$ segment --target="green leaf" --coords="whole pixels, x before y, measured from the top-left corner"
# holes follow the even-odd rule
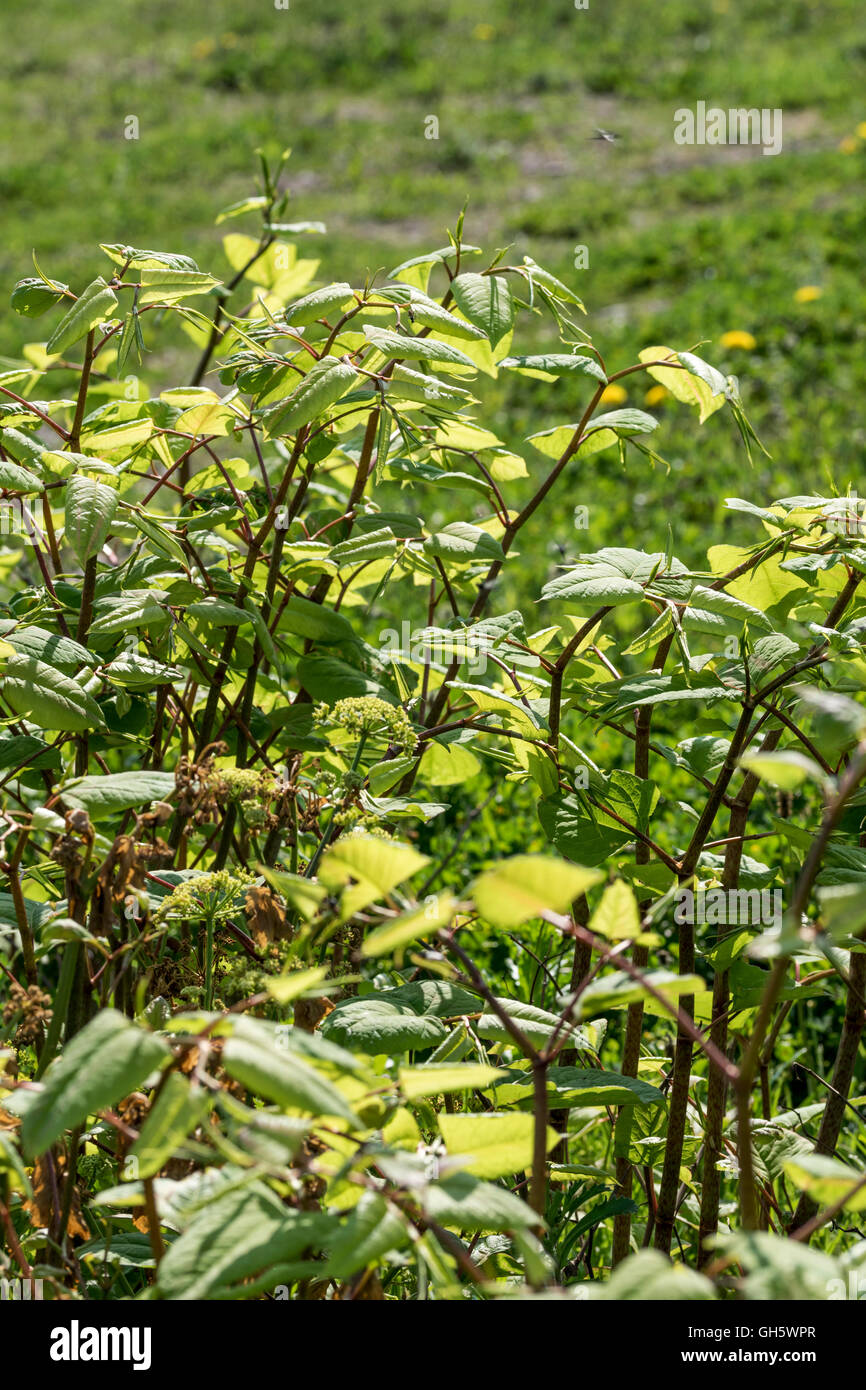
[[[234,203],[221,210],[215,220],[215,225],[220,225],[225,221],[242,215],[251,211],[259,211],[267,207],[268,199],[263,195],[252,195]]]
[[[91,667],[96,664],[96,659],[88,650],[72,639],[58,635],[38,626],[19,627],[12,621],[0,620],[0,637],[23,656],[36,658],[66,674],[73,674],[83,665]]]
[[[493,536],[479,527],[467,522],[454,522],[427,538],[424,543],[424,550],[427,554],[454,561],[468,561],[480,559],[503,560],[504,556],[501,545]]]
[[[340,1228],[339,1234],[332,1244],[323,1274],[332,1279],[345,1280],[358,1270],[377,1263],[389,1250],[398,1250],[409,1244],[410,1238],[407,1218],[378,1193],[364,1192],[357,1204]]]
[[[24,902],[26,915],[32,929],[38,932],[46,921],[50,919],[54,910],[51,904],[38,902],[25,897]],[[11,930],[16,929],[17,919],[14,900],[11,894],[0,892],[0,926]]]
[[[425,1217],[442,1225],[468,1232],[492,1231],[531,1227],[539,1225],[539,1217],[528,1204],[503,1188],[478,1178],[468,1172],[463,1172],[425,1186],[421,1195]]]
[[[103,1009],[68,1043],[60,1057],[51,1064],[45,1074],[42,1088],[28,1107],[22,1122],[22,1139],[27,1150],[38,1157],[66,1131],[79,1125],[90,1115],[115,1104],[135,1089],[171,1055],[163,1040],[141,1029],[115,1010]]]
[[[16,656],[7,660],[3,683],[3,697],[15,713],[25,715],[42,729],[51,731],[82,732],[104,727],[104,721],[99,707],[91,696],[75,681],[37,659],[21,656]]]
[[[388,272],[388,279],[398,279],[403,272],[418,267],[426,267],[445,262],[456,257],[457,250],[453,243],[430,252],[403,261]],[[462,256],[469,254],[480,254],[481,248],[461,242],[460,251]]]
[[[504,358],[499,365],[504,368],[518,370],[543,379],[555,379],[575,372],[591,376],[604,383],[608,382],[606,374],[594,358],[584,357],[561,353],[548,353],[544,354],[516,356]]]
[[[174,303],[184,298],[209,292],[219,284],[218,280],[204,272],[156,267],[145,267],[140,272],[140,280],[141,288],[138,302],[140,307],[158,303]]]
[[[616,1268],[607,1283],[585,1285],[591,1298],[612,1301],[714,1301],[718,1296],[714,1284],[702,1274],[681,1264],[674,1264],[666,1255],[654,1250],[641,1250],[631,1255]]]
[[[575,306],[585,313],[586,311],[582,301],[569,287],[527,255],[523,259],[526,276],[531,285],[536,282],[547,290],[553,298]]]
[[[456,1114],[441,1113],[438,1117],[438,1125],[448,1151],[449,1159],[462,1156],[465,1170],[480,1178],[492,1179],[524,1171],[533,1165],[534,1116],[514,1112],[509,1114],[464,1112]],[[559,1141],[559,1135],[548,1125],[546,1133],[546,1147],[548,1151]]]
[[[549,839],[560,853],[585,865],[594,867],[602,862],[632,838],[629,832],[599,812],[594,819],[590,817],[583,801],[576,796],[554,796],[538,803],[539,820]]]
[[[483,275],[465,271],[451,282],[451,290],[456,303],[467,319],[485,334],[494,349],[514,325],[514,306],[507,283],[501,275]]]
[[[261,870],[268,881],[300,915],[306,921],[312,920],[328,893],[325,886],[304,877],[262,866]]]
[[[39,478],[29,470],[7,460],[0,460],[0,489],[24,495],[42,492],[43,484]]]
[[[831,883],[818,889],[822,923],[829,936],[835,941],[840,942],[861,932],[866,923],[866,883],[862,878],[856,881]],[[833,872],[824,869],[825,876]]]
[[[353,290],[347,282],[338,282],[314,291],[288,305],[284,314],[286,322],[294,326],[301,326],[312,323],[318,319],[327,316],[328,311],[335,308],[342,309],[351,305],[353,301]]]
[[[579,1028],[573,1023],[561,1024],[561,1016],[518,1000],[499,997],[497,1002],[504,1012],[515,1022],[531,1044],[537,1048],[544,1048],[555,1035],[558,1040],[565,1039],[569,1046],[577,1048],[595,1046],[597,1039],[593,1031]],[[513,1045],[512,1036],[496,1013],[484,1012],[475,1025],[475,1030],[480,1037],[488,1041]]]
[[[549,582],[542,593],[542,599],[561,599],[580,606],[582,610],[592,611],[603,606],[617,606],[642,601],[645,595],[643,586],[635,581],[618,575],[601,575],[595,572],[593,567],[578,567],[578,568]]]
[[[236,1022],[232,1036],[225,1043],[222,1060],[228,1074],[246,1086],[250,1091],[287,1109],[298,1109],[315,1115],[332,1116],[346,1120],[354,1128],[357,1124],[356,1116],[335,1086],[311,1064],[297,1054],[288,1036],[267,1031],[258,1021],[242,1017]]]
[[[114,684],[133,689],[144,689],[182,679],[183,673],[179,668],[166,665],[133,652],[123,652],[103,668],[103,674]]]
[[[374,1056],[383,1054],[398,1055],[411,1051],[436,1047],[447,1035],[447,1030],[439,1019],[431,1015],[419,1014],[404,1001],[391,1001],[382,997],[364,996],[339,1003],[319,1026],[322,1035],[351,1050]]]
[[[540,720],[534,711],[526,706],[521,699],[504,691],[454,679],[450,684],[452,688],[466,693],[471,701],[484,713],[494,713],[504,727],[516,726],[531,734],[535,733],[540,726]]]
[[[97,606],[97,614],[90,628],[90,637],[95,638],[141,628],[161,629],[170,622],[170,614],[161,604],[154,593],[142,590],[119,594],[103,605],[101,600]],[[160,599],[167,596],[162,593]]]
[[[659,424],[655,417],[636,409],[624,409],[603,414],[592,419],[585,429],[576,452],[578,458],[588,457],[617,443],[618,439],[651,432]],[[555,427],[529,436],[529,441],[545,456],[559,458],[574,436],[577,426],[573,424]]]
[[[0,1131],[0,1172],[8,1176],[13,1174],[10,1185],[12,1190],[17,1188],[25,1194],[28,1199],[33,1199],[33,1189],[21,1156],[10,1138],[4,1132]]]
[[[866,1174],[856,1170],[834,1158],[816,1153],[798,1155],[785,1162],[784,1169],[796,1187],[805,1192],[820,1206],[831,1206],[841,1202],[845,1210],[854,1212],[866,1209]]]
[[[618,880],[606,888],[599,904],[592,916],[589,929],[596,934],[612,940],[635,939],[640,933],[640,919],[637,902],[631,889],[622,880]]]
[[[427,337],[417,337],[365,324],[364,332],[371,345],[381,352],[388,358],[433,361],[462,366],[474,369],[474,364],[463,352],[449,344]]]
[[[547,1078],[548,1105],[552,1109],[610,1107],[631,1104],[643,1106],[656,1106],[664,1104],[665,1099],[661,1091],[641,1079],[606,1070],[568,1066],[553,1066],[548,1069]],[[495,1103],[500,1106],[532,1107],[534,1091],[531,1073],[509,1070],[504,1080],[491,1089]]]
[[[323,985],[328,975],[328,966],[296,970],[291,970],[281,975],[268,977],[264,982],[267,992],[281,1004],[285,1004],[308,993],[313,996],[325,992],[318,987]]]
[[[688,680],[680,674],[669,675],[652,671],[640,675],[606,683],[603,688],[606,698],[595,711],[602,718],[609,719],[642,705],[704,701],[711,705],[720,700],[740,700],[743,690],[736,682],[723,683],[719,680]]]
[[[227,437],[239,423],[237,414],[222,399],[217,399],[200,403],[185,410],[178,416],[174,428],[183,433],[198,437],[209,435]]]
[[[809,778],[823,786],[827,778],[820,766],[811,758],[795,749],[786,750],[746,755],[740,759],[740,765],[764,780],[784,791],[793,791]]]
[[[468,341],[483,340],[485,335],[482,329],[463,319],[459,318],[420,290],[411,286],[397,286],[378,291],[376,295],[407,307],[409,318],[423,326],[439,329],[448,337],[454,337]]]
[[[759,610],[737,598],[720,590],[713,590],[697,584],[693,589],[682,619],[683,627],[688,631],[696,631],[715,636],[727,634],[739,635],[747,622],[751,634],[772,632],[772,625],[767,617]]]
[[[398,362],[390,378],[384,385],[387,396],[395,399],[448,404],[470,402],[474,399],[468,391],[463,388],[428,374],[421,373]]]
[[[252,1278],[268,1270],[265,1287],[273,1288],[288,1267],[290,1273],[281,1277],[297,1277],[303,1272],[320,1270],[323,1266],[298,1259],[309,1250],[319,1250],[334,1230],[335,1217],[327,1213],[297,1211],[288,1207],[262,1182],[239,1187],[205,1206],[167,1250],[159,1269],[158,1288],[164,1298],[175,1300],[233,1299],[253,1296]]]
[[[448,925],[457,909],[459,901],[449,892],[430,897],[420,906],[400,915],[369,933],[364,939],[363,953],[368,959],[403,951],[405,947],[421,937],[427,936]]]
[[[332,887],[341,886],[353,879],[371,886],[378,895],[385,896],[400,883],[406,880],[428,864],[430,860],[410,846],[362,834],[343,837],[327,850],[321,862],[318,880]]]
[[[91,820],[110,818],[125,810],[147,805],[154,801],[164,801],[175,792],[175,774],[153,771],[88,775],[63,786],[63,798],[71,806],[86,809]]]
[[[447,1032],[440,1019],[479,1012],[479,1001],[465,990],[441,980],[427,980],[342,1001],[329,1013],[320,1026],[321,1034],[352,1050],[357,1050],[374,1055],[403,1053],[410,1050],[435,1047],[445,1039]]]
[[[323,605],[293,594],[283,609],[279,625],[279,630],[292,633],[312,641],[334,643],[354,640],[355,635],[351,623],[343,614]]]
[[[87,287],[61,320],[46,344],[46,353],[59,355],[88,334],[92,328],[110,318],[118,303],[117,297],[102,277],[98,277]]]
[[[667,347],[647,347],[638,355],[642,363],[669,360],[683,365],[647,367],[648,374],[666,388],[675,399],[698,409],[701,424],[725,404],[725,378],[706,364],[688,354],[677,354]],[[700,376],[693,370],[681,370],[690,363],[695,365],[700,363],[702,370]],[[713,384],[708,384],[708,373]]]
[[[839,1278],[840,1264],[824,1251],[811,1248],[802,1242],[764,1232],[740,1231],[731,1235],[719,1237],[714,1252],[740,1264],[748,1271],[744,1286],[745,1296],[752,1300],[818,1301],[827,1299],[833,1286],[844,1288],[844,1280]]]
[[[11,306],[17,313],[30,318],[37,318],[62,300],[69,287],[58,282],[47,283],[42,278],[30,277],[17,282],[11,296]]]
[[[286,400],[277,403],[264,412],[263,421],[269,437],[274,438],[280,435],[292,434],[321,415],[340,399],[349,389],[356,377],[355,368],[331,356],[324,356],[314,363],[300,383]]]
[[[125,265],[130,269],[157,268],[161,267],[185,271],[197,271],[196,262],[186,255],[155,250],[138,248],[120,243],[101,243],[100,248],[115,264],[121,267]]]
[[[82,470],[89,473],[96,472],[115,476],[117,471],[113,465],[92,455],[68,450],[55,449],[42,451],[41,460],[51,479],[65,479]]]
[[[185,570],[187,562],[185,552],[166,525],[159,522],[151,515],[146,514],[137,508],[131,508],[129,514],[130,519],[137,530],[147,537],[156,552],[179,564]]]
[[[209,627],[218,628],[239,627],[252,622],[251,616],[242,609],[225,600],[211,595],[203,599],[189,604],[186,611],[188,617],[199,619]]]
[[[635,980],[625,972],[615,972],[591,983],[580,996],[577,1007],[579,1020],[592,1018],[610,1010],[623,1008],[633,1003],[646,1001],[650,994],[641,982]],[[698,975],[677,975],[665,969],[647,973],[644,977],[655,990],[673,1003],[682,995],[693,995],[707,990],[704,981]]]
[[[709,387],[713,397],[724,395],[727,399],[728,389],[728,380],[723,374],[699,357],[689,352],[680,352],[676,356],[689,373],[698,378]]]
[[[155,1103],[146,1118],[138,1139],[129,1151],[129,1156],[136,1164],[135,1173],[140,1179],[154,1176],[182,1145],[190,1131],[198,1125],[210,1108],[210,1097],[205,1089],[192,1085],[188,1079],[177,1072],[172,1072],[166,1080]]]
[[[362,564],[393,554],[397,546],[397,539],[389,527],[382,527],[374,531],[354,536],[333,546],[329,553],[329,558],[341,571],[354,568]]]
[[[99,553],[108,537],[119,503],[118,493],[115,489],[82,475],[75,475],[66,483],[65,510],[65,536],[81,564],[85,565],[88,559]]]
[[[484,1064],[465,1063],[447,1064],[431,1063],[420,1067],[401,1067],[399,1074],[400,1089],[407,1100],[415,1100],[441,1095],[458,1093],[473,1090],[483,1090],[508,1074],[504,1069]]]
[[[469,888],[482,917],[497,927],[512,929],[548,910],[560,913],[566,912],[574,900],[603,878],[600,872],[543,855],[520,855],[502,861],[480,875]]]
[[[155,1261],[149,1236],[145,1233],[137,1231],[119,1231],[115,1229],[75,1247],[77,1260],[96,1258],[102,1266],[118,1266],[131,1269],[146,1270],[155,1268]]]
[[[602,605],[614,606],[640,600],[650,582],[668,574],[667,558],[661,553],[647,553],[622,547],[610,547],[582,557],[577,564],[544,586],[542,599],[558,598],[580,603],[591,611]],[[678,578],[679,562],[672,561],[669,573]]]
[[[60,764],[59,753],[52,752],[44,740],[32,735],[14,735],[0,738],[0,771],[20,766],[52,766],[59,769]]]
[[[793,688],[799,703],[809,713],[820,742],[839,739],[851,742],[866,735],[866,710],[852,699],[839,692],[803,685]]]

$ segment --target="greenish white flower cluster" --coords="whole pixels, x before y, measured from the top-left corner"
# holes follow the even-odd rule
[[[335,727],[340,727],[359,738],[382,737],[393,747],[408,755],[413,753],[417,744],[417,738],[407,714],[402,708],[394,706],[376,696],[342,698],[332,707],[322,704],[315,707],[315,718],[320,723],[328,723]]]
[[[184,920],[203,918],[216,922],[230,917],[242,909],[247,891],[257,881],[255,875],[239,868],[231,870],[224,869],[202,874],[179,883],[164,900],[159,908],[158,917],[163,919]]]

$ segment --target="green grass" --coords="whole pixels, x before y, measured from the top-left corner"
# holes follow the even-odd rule
[[[613,464],[591,482],[592,546],[624,529],[663,545],[666,517],[677,508],[682,548],[696,552],[724,522],[719,496],[748,493],[755,499],[858,482],[863,440],[859,409],[866,387],[862,269],[864,140],[848,155],[837,147],[866,116],[866,13],[856,0],[771,5],[764,0],[669,1],[649,6],[538,0],[531,8],[493,0],[431,0],[422,6],[292,0],[287,11],[260,0],[134,4],[94,0],[80,10],[49,0],[37,7],[11,0],[0,122],[1,286],[29,273],[31,248],[46,271],[79,286],[103,267],[95,244],[104,239],[187,251],[219,275],[225,270],[214,212],[248,191],[256,144],[291,145],[292,218],[323,218],[329,231],[314,243],[327,277],[352,279],[437,244],[468,196],[467,235],[489,249],[512,243],[576,285],[590,309],[589,327],[610,364],[623,366],[635,343],[706,344],[703,355],[742,379],[746,404],[774,457],[748,474],[733,432],[713,421],[697,456],[678,409],[670,410],[661,447],[672,467],[623,487]],[[746,148],[680,147],[673,143],[674,110],[702,99],[711,104],[783,107],[786,145],[777,159]],[[492,386],[509,441],[519,447],[529,428],[571,419],[579,401],[566,389],[535,391],[524,383]],[[7,312],[0,321],[0,351],[10,354],[44,330]],[[720,334],[737,327],[753,333],[758,347],[751,353],[720,348]],[[821,287],[821,299],[798,305],[793,292],[804,283]],[[124,119],[133,114],[140,123],[140,140],[124,139]],[[589,269],[573,270],[576,245],[589,247]],[[591,140],[596,125],[619,133],[616,144]],[[439,140],[424,139],[428,115],[439,117]]]

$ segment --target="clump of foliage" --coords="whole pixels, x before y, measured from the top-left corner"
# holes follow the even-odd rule
[[[850,1232],[865,1198],[856,1080],[866,984],[864,802],[862,522],[849,500],[802,495],[759,506],[732,498],[743,545],[710,547],[701,570],[677,559],[675,525],[657,548],[576,549],[573,531],[540,587],[521,557],[562,521],[561,495],[599,469],[658,467],[655,414],[603,407],[611,384],[644,372],[712,430],[727,413],[749,451],[757,446],[736,385],[693,351],[651,345],[614,371],[581,326],[578,296],[533,260],[484,259],[458,226],[445,245],[361,286],[323,283],[295,245],[316,226],[287,223],[279,169],[263,162],[260,192],[219,216],[259,218],[258,234],[225,237],[231,274],[221,283],[183,255],[106,244],[102,273],[78,293],[39,272],[14,289],[13,308],[52,327],[0,373],[0,474],[6,530],[0,561],[0,766],[2,773],[0,1200],[5,1275],[42,1279],[50,1297],[528,1298],[553,1286],[578,1297],[816,1297],[862,1258]],[[480,381],[502,372],[544,382],[550,408],[523,459],[478,420]],[[189,384],[155,391],[144,358],[171,319],[180,320],[198,354]],[[547,321],[550,351],[513,355],[518,314]],[[778,889],[785,909],[766,921],[758,909]],[[583,395],[577,419],[562,424],[563,402]]]

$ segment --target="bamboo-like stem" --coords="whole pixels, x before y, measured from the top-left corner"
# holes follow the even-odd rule
[[[847,990],[845,1015],[838,1049],[831,1079],[831,1089],[823,1114],[815,1147],[815,1153],[831,1156],[835,1153],[841,1131],[864,1026],[864,992],[866,988],[866,954],[853,950],[850,957],[849,982]],[[813,1219],[819,1206],[807,1192],[802,1192],[790,1226],[790,1231],[795,1232]],[[803,1239],[809,1240],[810,1231]]]
[[[633,1186],[633,1166],[629,1159],[629,1148],[634,1115],[634,1105],[620,1107],[617,1118],[614,1139],[617,1185],[622,1196],[630,1199]],[[621,1069],[624,1076],[636,1077],[638,1072],[644,1008],[642,1000],[628,1006]],[[635,713],[634,772],[643,782],[649,778],[649,762],[652,706],[641,706]],[[632,1220],[630,1211],[616,1213],[614,1219],[611,1262],[614,1268],[626,1257],[630,1249]],[[661,643],[654,658],[652,670],[663,670],[673,639],[671,635]],[[648,947],[636,944],[632,948],[632,964],[641,971],[648,965]],[[635,861],[638,866],[650,863],[651,854],[649,846],[641,840],[635,840]],[[641,917],[648,910],[649,902],[645,901],[638,906]]]
[[[790,960],[790,956],[780,956],[775,962],[762,998],[749,1043],[740,1066],[736,1084],[737,1096],[737,1127],[741,1221],[746,1230],[758,1229],[758,1208],[751,1137],[751,1091],[774,1009],[782,991]],[[791,922],[796,928],[800,925],[829,840],[841,817],[848,801],[866,774],[866,741],[858,746],[842,779],[835,797],[827,805],[819,832],[812,842],[796,885],[790,911]]]
[[[722,1153],[722,1141],[727,1093],[726,1077],[715,1068],[709,1072],[704,1135],[701,1202],[698,1241],[698,1266],[703,1267],[711,1257],[710,1242],[717,1232],[721,1184],[718,1164]],[[745,832],[752,802],[761,780],[750,771],[744,779],[731,811],[722,882],[726,891],[738,887]],[[728,1041],[729,977],[727,968],[715,968],[714,977],[711,1027],[710,1035],[718,1050],[726,1052]],[[779,729],[770,732],[762,743],[762,752],[772,751],[777,745],[783,732]],[[716,945],[721,946],[727,931],[726,926],[719,925]]]
[[[670,1251],[678,1199],[687,1116],[692,1057],[692,1038],[680,1025],[676,1042],[669,1101],[668,1133],[658,1198],[654,1246],[665,1253]],[[696,827],[680,868],[680,881],[691,879],[747,739],[753,708],[748,700],[744,705],[725,760]],[[695,933],[693,921],[686,920],[679,927],[679,975],[693,974],[695,965]],[[694,997],[689,995],[680,997],[680,1011],[692,1021],[694,1012]]]

